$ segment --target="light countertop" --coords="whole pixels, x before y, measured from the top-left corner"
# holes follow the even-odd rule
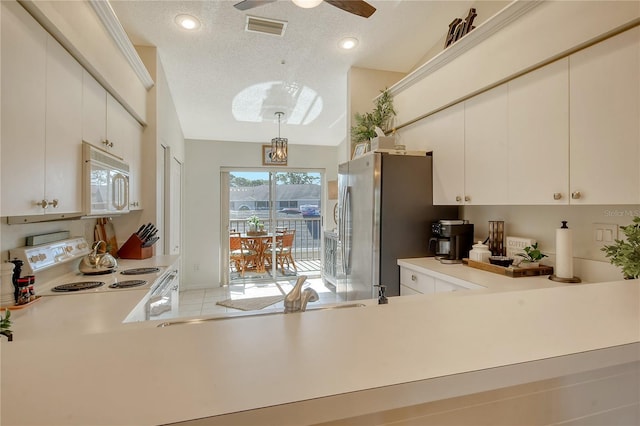
[[[436,277],[454,284],[464,285],[464,282],[468,282],[482,286],[484,289],[471,291],[487,291],[492,292],[517,291],[533,289],[554,288],[568,286],[578,286],[587,283],[570,284],[549,280],[547,275],[514,278],[478,269],[462,264],[444,264],[440,262],[433,257],[426,257],[424,258],[417,258],[399,259],[397,263],[400,267],[404,267]]]
[[[440,385],[447,379],[456,378],[456,393],[501,384],[507,367],[511,378],[518,371],[534,380],[558,368],[585,368],[586,364],[566,357],[588,357],[603,350],[616,350],[617,362],[640,360],[640,280],[539,288],[511,289],[507,291],[465,291],[463,297],[442,297],[436,294],[390,299],[389,304],[333,310],[322,310],[284,315],[239,318],[157,328],[152,321],[143,327],[125,327],[98,333],[60,335],[53,339],[2,341],[2,425],[45,424],[85,425],[160,424],[207,417],[284,404],[323,401],[332,396],[351,400],[374,390],[382,396],[373,408],[365,401],[342,405],[340,410],[308,410],[286,418],[292,423],[312,423],[360,414],[368,409],[376,411],[451,396],[450,388]],[[105,309],[126,310],[125,301],[107,301]],[[23,410],[21,401],[36,401],[38,409]],[[429,392],[410,391],[420,384],[433,384]],[[51,315],[43,301],[43,315]],[[606,359],[615,359],[609,352]]]
[[[126,330],[139,327],[149,328],[149,324],[141,323],[122,323],[127,316],[142,299],[150,289],[146,287],[104,292],[88,293],[81,292],[42,297],[31,305],[11,312],[13,338],[20,341],[35,339],[58,339],[62,335],[82,335]],[[164,255],[141,260],[118,259],[118,270],[147,267],[167,267],[175,265],[180,256]],[[77,281],[79,277],[78,272],[69,272],[56,278],[56,284]],[[86,280],[87,276],[79,276]]]

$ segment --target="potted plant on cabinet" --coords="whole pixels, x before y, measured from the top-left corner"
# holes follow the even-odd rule
[[[381,94],[376,98],[373,111],[362,114],[356,113],[354,117],[355,124],[351,128],[352,144],[356,145],[370,140],[377,137],[376,127],[386,132],[391,128],[391,123],[396,114],[393,104],[393,97],[387,89],[381,91]]]
[[[635,216],[632,224],[620,227],[625,236],[625,240],[616,239],[613,244],[604,246],[601,250],[605,252],[606,255],[609,259],[611,264],[621,267],[625,279],[635,279],[640,277],[640,217]]]
[[[538,248],[538,242],[524,248],[524,253],[519,253],[516,255],[522,258],[522,261],[516,266],[523,268],[535,268],[539,267],[540,260],[548,256],[541,252]]]

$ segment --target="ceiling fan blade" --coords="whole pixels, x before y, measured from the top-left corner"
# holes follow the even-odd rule
[[[275,0],[243,0],[238,3],[234,4],[235,9],[242,10],[242,11],[250,9],[270,3],[277,1]]]
[[[326,2],[336,7],[356,15],[366,18],[370,17],[377,9],[363,0],[323,0]]]

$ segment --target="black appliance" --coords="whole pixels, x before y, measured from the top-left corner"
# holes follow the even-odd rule
[[[474,225],[462,220],[442,220],[432,224],[432,232],[435,237],[431,239],[438,241],[440,247],[447,246],[444,242],[448,241],[448,249],[448,253],[439,253],[438,257],[441,263],[449,264],[456,263],[462,263],[462,258],[468,258],[469,252],[472,248],[474,240]]]

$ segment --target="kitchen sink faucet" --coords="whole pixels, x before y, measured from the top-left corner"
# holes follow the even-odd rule
[[[302,292],[302,286],[308,277],[303,275],[298,278],[292,290],[285,296],[284,303],[285,308],[283,313],[302,312],[306,311],[307,302],[314,302],[319,300],[319,297],[316,291],[311,288],[307,288]]]

